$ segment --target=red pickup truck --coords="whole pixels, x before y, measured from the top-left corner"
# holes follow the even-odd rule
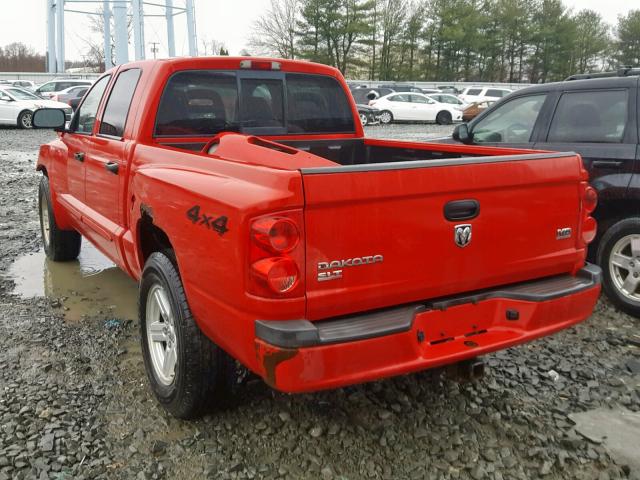
[[[143,61],[123,65],[104,74],[90,89],[68,127],[60,111],[44,109],[34,113],[34,126],[57,128],[59,138],[41,147],[37,168],[42,174],[39,196],[43,243],[48,257],[58,262],[77,258],[83,236],[139,282],[139,314],[144,360],[150,384],[161,405],[182,419],[197,416],[210,404],[223,400],[233,384],[237,360],[279,391],[300,392],[337,387],[460,362],[544,336],[582,321],[590,315],[600,291],[600,269],[585,263],[586,248],[597,228],[591,214],[597,201],[577,154],[365,139],[356,106],[339,71],[326,66],[300,61],[226,57]]]

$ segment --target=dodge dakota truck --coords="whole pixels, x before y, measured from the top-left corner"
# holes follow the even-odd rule
[[[235,386],[236,360],[281,392],[303,392],[328,389],[467,361],[556,332],[588,318],[600,292],[600,269],[584,262],[588,245],[597,231],[591,213],[598,202],[578,154],[472,146],[366,139],[354,102],[340,73],[331,67],[301,61],[219,57],[132,62],[106,72],[89,90],[68,126],[60,110],[44,109],[34,112],[33,126],[55,128],[59,136],[41,147],[36,169],[43,172],[38,194],[42,239],[47,256],[56,262],[76,259],[83,236],[139,283],[139,315],[143,357],[150,385],[159,402],[176,417],[192,419],[223,400]]]

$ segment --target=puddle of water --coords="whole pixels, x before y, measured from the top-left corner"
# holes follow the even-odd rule
[[[47,259],[43,251],[28,254],[18,258],[8,270],[8,275],[15,283],[14,293],[25,298],[44,296],[51,298],[60,298],[63,304],[65,318],[70,321],[79,321],[85,316],[94,316],[101,315],[108,317],[133,320],[137,319],[137,284],[87,241],[83,241],[81,253],[77,261],[69,262],[53,262]]]

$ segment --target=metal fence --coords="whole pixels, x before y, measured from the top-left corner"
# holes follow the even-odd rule
[[[460,90],[470,86],[489,87],[495,87],[508,88],[512,90],[516,90],[532,86],[532,84],[518,83],[481,82],[468,82],[446,81],[437,81],[425,82],[419,81],[415,82],[397,81],[399,82],[391,81],[348,80],[349,83],[365,85],[369,88],[374,88],[387,85],[401,84],[404,85],[411,85],[420,88],[437,88],[445,86],[452,86]]]
[[[482,82],[454,82],[446,81],[424,82],[420,81],[416,82],[373,81],[355,79],[348,82],[365,85],[369,88],[378,87],[382,85],[400,84],[407,85],[412,85],[421,88],[436,88],[442,86],[453,86],[460,89],[470,86],[502,87],[516,90],[530,86],[532,84],[514,83]],[[100,75],[99,73],[43,73],[21,72],[0,72],[0,80],[27,80],[35,82],[37,84],[41,84],[54,79],[88,79],[93,80],[97,79]]]

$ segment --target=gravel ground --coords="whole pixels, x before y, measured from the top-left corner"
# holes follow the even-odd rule
[[[614,462],[601,438],[586,438],[577,432],[570,416],[602,407],[640,412],[640,341],[636,335],[638,322],[601,301],[590,320],[558,335],[486,357],[489,371],[482,381],[460,384],[430,372],[326,392],[292,396],[274,392],[258,380],[245,383],[236,409],[216,412],[197,422],[180,422],[163,413],[150,395],[143,369],[136,323],[125,318],[114,318],[110,298],[79,290],[64,295],[24,298],[15,294],[13,261],[40,249],[36,208],[37,173],[33,169],[39,144],[53,138],[51,133],[0,128],[0,479],[195,478],[450,479],[593,479],[640,478],[624,461]],[[420,125],[414,126],[370,127],[370,135],[417,139],[450,134],[450,128]],[[93,305],[77,322],[64,318],[79,300]],[[76,264],[76,276],[81,276],[81,268]]]

